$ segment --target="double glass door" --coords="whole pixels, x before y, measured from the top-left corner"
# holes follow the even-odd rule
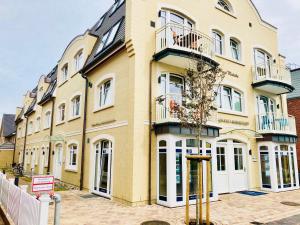
[[[94,184],[94,193],[101,195],[105,197],[110,197],[111,193],[111,174],[112,152],[112,143],[107,140],[103,140],[95,144],[95,161]]]

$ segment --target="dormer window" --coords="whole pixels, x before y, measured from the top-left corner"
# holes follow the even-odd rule
[[[101,17],[97,25],[96,31],[97,30],[101,27],[101,26],[105,17],[104,15],[103,17]]]
[[[218,0],[218,6],[222,8],[224,10],[230,12],[232,12],[232,8],[229,3],[224,0]]]
[[[110,16],[111,15],[120,7],[118,6],[121,6],[125,0],[120,0],[116,2],[115,3],[112,8]]]
[[[100,52],[111,44],[112,44],[116,36],[116,35],[121,23],[121,21],[118,22],[106,33],[104,35],[97,50],[97,54],[98,53]]]

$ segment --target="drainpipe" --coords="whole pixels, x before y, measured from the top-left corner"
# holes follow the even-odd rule
[[[53,120],[54,118],[55,98],[52,98],[52,106],[51,119],[50,134],[49,146],[48,153],[48,161],[47,170],[47,174],[50,174],[51,159],[52,145],[51,139],[53,132],[53,126],[54,122]]]
[[[87,110],[87,106],[88,92],[89,82],[87,77],[85,74],[81,73],[82,78],[85,79],[85,97],[84,104],[83,121],[82,138],[82,149],[81,164],[80,181],[80,190],[83,190],[84,177],[85,153],[85,146],[86,132],[85,134],[86,128]]]
[[[152,70],[153,60],[151,60],[149,66],[149,137],[148,156],[149,157],[148,166],[148,204],[150,205],[152,204],[151,199],[152,193],[151,189],[152,185],[152,179],[151,181],[152,175],[152,135]]]
[[[12,164],[14,164],[15,160],[16,144],[17,136],[17,124],[16,127],[16,131],[15,135],[14,144],[13,157]]]
[[[27,137],[27,129],[28,123],[28,119],[25,115],[26,121],[25,129],[24,144],[23,148],[22,165],[24,169],[25,164],[24,160],[25,162],[25,152]]]

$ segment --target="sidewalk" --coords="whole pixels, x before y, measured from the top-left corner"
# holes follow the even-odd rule
[[[96,196],[95,197],[86,192],[74,191],[66,191],[60,193],[62,197],[62,208],[61,225],[140,225],[142,222],[150,220],[162,220],[170,223],[170,225],[183,225],[185,207],[180,207],[172,209],[156,205],[136,207],[130,207]],[[212,220],[218,224],[229,225],[246,225],[252,222],[267,223],[296,215],[300,215],[300,207],[281,204],[281,202],[289,202],[300,203],[300,190],[278,193],[270,193],[266,195],[253,197],[236,193],[220,196],[220,200],[211,204],[211,214]],[[51,206],[49,223],[53,224],[53,206]],[[195,206],[191,206],[192,214],[195,210]],[[82,196],[91,196],[91,198],[82,198]]]

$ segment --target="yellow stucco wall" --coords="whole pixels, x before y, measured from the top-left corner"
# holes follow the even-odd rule
[[[11,163],[12,165],[13,155],[13,149],[1,149],[0,152],[0,168],[5,168],[10,167]]]

